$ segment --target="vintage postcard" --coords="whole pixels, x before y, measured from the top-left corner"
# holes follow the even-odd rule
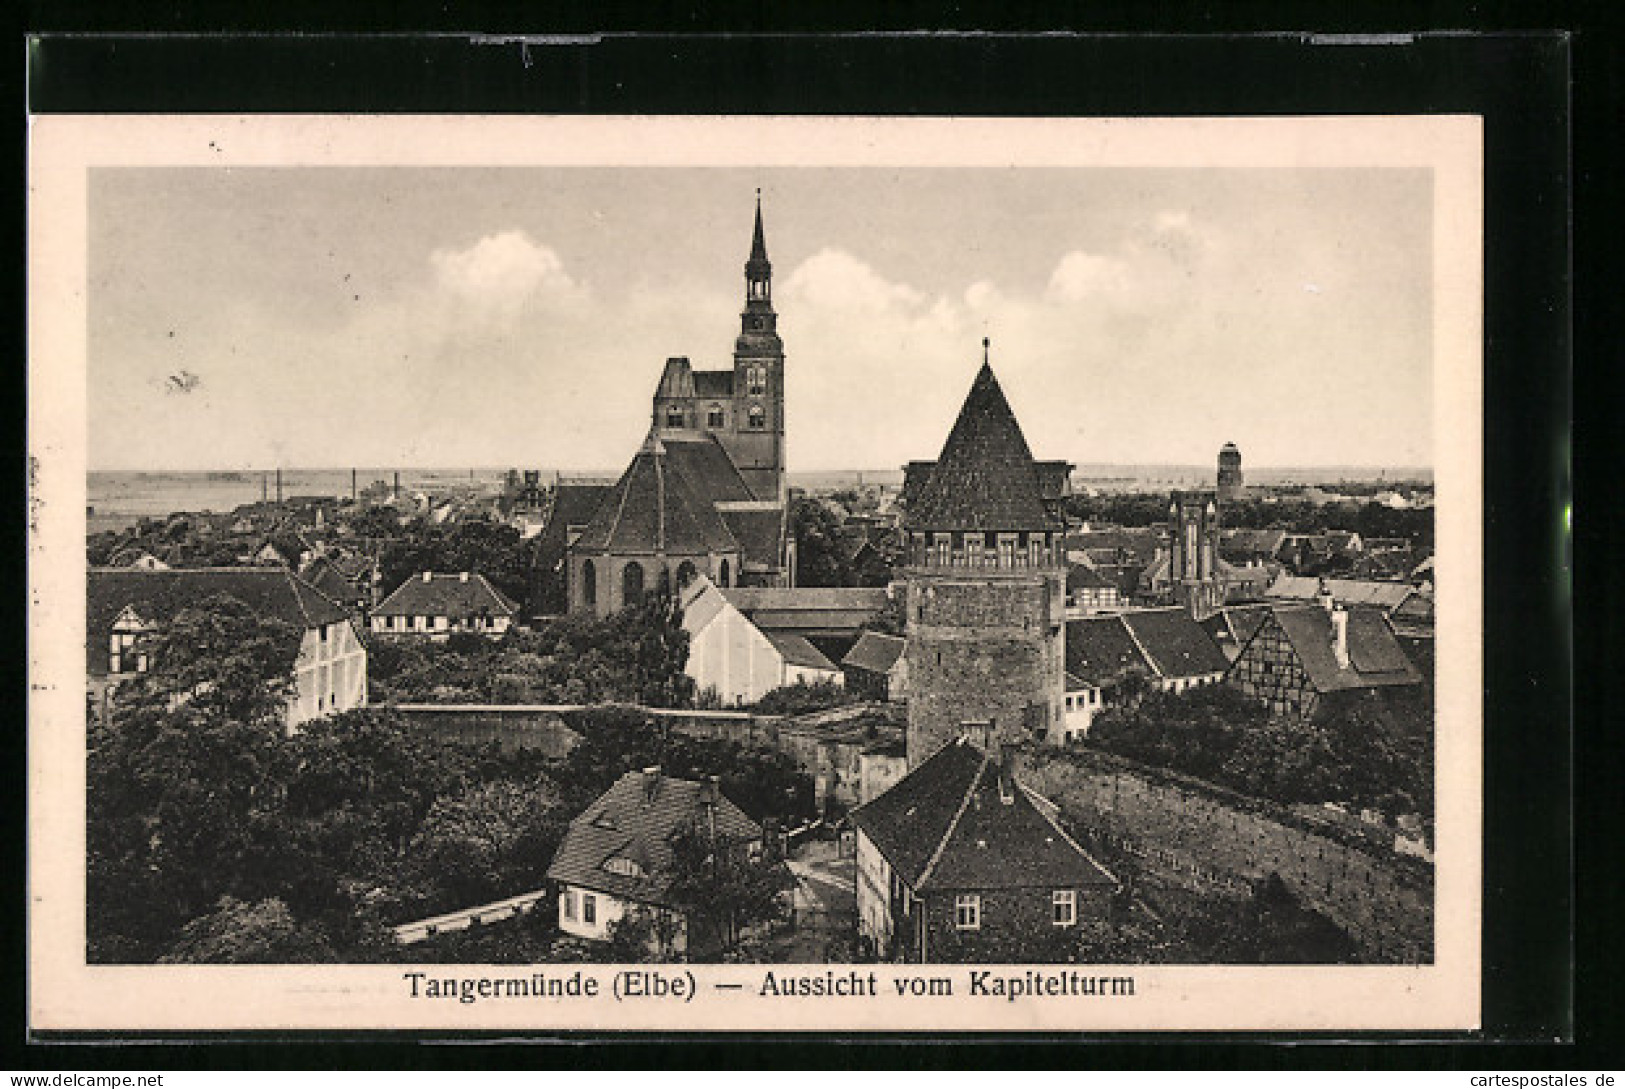
[[[1482,126],[1475,116],[1116,119],[36,116],[30,130],[29,1004],[33,1030],[929,1031],[1468,1030],[1480,1024]]]

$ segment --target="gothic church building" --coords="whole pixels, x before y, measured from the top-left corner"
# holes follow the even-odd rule
[[[793,583],[793,547],[787,538],[785,474],[784,354],[772,301],[772,269],[766,252],[759,192],[751,250],[745,266],[745,303],[730,370],[695,370],[685,356],[668,359],[654,394],[650,432],[625,472],[599,503],[590,521],[568,548],[570,610],[604,616],[636,603],[663,585],[676,589],[702,573],[718,586],[787,586]]]

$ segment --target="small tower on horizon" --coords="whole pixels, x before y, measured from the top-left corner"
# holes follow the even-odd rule
[[[1245,491],[1241,453],[1234,442],[1226,442],[1218,454],[1217,489],[1218,498],[1221,503],[1238,500],[1244,497]]]

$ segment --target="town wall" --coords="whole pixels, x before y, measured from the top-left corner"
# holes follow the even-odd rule
[[[1368,961],[1386,963],[1432,963],[1434,920],[1432,867],[1353,833],[1318,826],[1282,808],[1098,753],[1031,749],[1018,755],[1018,775],[1028,786],[1055,802],[1080,831],[1138,859],[1157,877],[1185,888],[1240,895],[1274,872],[1301,901],[1345,930]]]

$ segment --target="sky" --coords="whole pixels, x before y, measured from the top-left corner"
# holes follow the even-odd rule
[[[699,369],[731,367],[756,190],[760,186],[786,365],[788,466],[794,471],[889,467],[937,455],[991,338],[991,361],[1036,456],[1092,464],[1211,464],[1224,441],[1237,442],[1248,466],[1432,466],[1432,173],[1414,169],[801,169],[571,168],[97,168],[90,182],[88,421],[91,469],[226,469],[369,466],[619,470],[649,429],[650,399],[666,356],[687,355]]]

